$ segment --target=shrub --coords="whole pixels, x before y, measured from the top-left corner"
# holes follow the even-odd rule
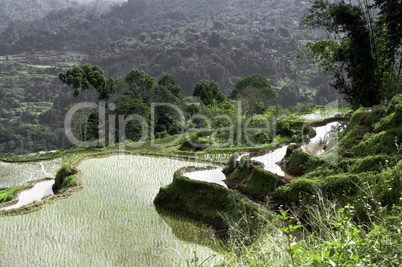
[[[52,188],[55,194],[64,192],[67,188],[72,186],[76,183],[76,178],[73,171],[69,168],[70,163],[68,162],[64,164],[63,164],[61,168],[58,170],[55,178],[55,182]]]
[[[288,136],[293,136],[294,132],[290,129],[290,125],[289,122],[288,122],[283,119],[279,121],[278,120],[277,126],[277,130],[278,134]]]
[[[35,149],[35,152],[47,151],[46,152],[48,151],[46,147],[42,146],[43,147],[37,147],[39,148]]]
[[[273,191],[274,191],[277,186],[278,182],[278,180],[277,176],[262,169],[254,168],[253,168],[250,179],[249,180],[244,188],[244,192],[245,191],[251,195],[256,196],[267,196]]]
[[[310,202],[313,196],[318,192],[320,182],[311,179],[299,178],[300,179],[293,180],[288,184],[284,186],[279,187],[271,194],[273,202],[279,205],[283,205],[289,207],[294,206],[292,205],[297,204],[301,201],[305,201]]]
[[[259,144],[265,144],[269,143],[269,137],[267,133],[263,132],[260,131],[260,132],[255,133],[253,136],[254,141]]]

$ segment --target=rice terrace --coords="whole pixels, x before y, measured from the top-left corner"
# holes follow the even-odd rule
[[[312,266],[317,267],[402,266],[402,4],[401,0],[140,0],[0,0],[0,267],[29,266],[167,266],[206,267]]]
[[[2,218],[2,237],[6,241],[1,244],[2,257],[1,266],[36,266],[49,265],[112,266],[129,264],[135,266],[176,266],[182,264],[193,257],[195,251],[202,262],[213,253],[208,248],[181,241],[174,235],[169,227],[157,213],[153,204],[153,199],[161,186],[170,182],[174,171],[179,168],[184,166],[187,162],[160,158],[148,158],[124,155],[126,156],[113,156],[106,158],[90,159],[83,162],[78,166],[83,172],[85,190],[80,191],[67,198],[45,206],[38,211],[20,216],[13,216]],[[211,259],[210,264],[217,260]]]

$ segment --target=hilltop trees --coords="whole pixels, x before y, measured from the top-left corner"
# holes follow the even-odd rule
[[[395,58],[397,50],[401,45],[401,27],[400,18],[402,14],[402,6],[401,1],[381,0],[371,3],[367,0],[357,6],[343,2],[331,3],[327,0],[313,0],[312,7],[308,9],[309,15],[304,18],[304,23],[310,27],[326,30],[329,39],[315,42],[308,42],[307,46],[313,54],[316,61],[320,64],[324,71],[332,73],[335,81],[332,85],[341,93],[345,95],[345,99],[355,108],[362,106],[372,106],[390,98],[397,93],[400,86],[400,76],[401,66],[400,59]],[[380,8],[381,11],[378,16],[374,17],[374,8]]]
[[[201,99],[202,103],[206,106],[210,105],[215,102],[218,103],[222,103],[225,99],[225,98],[224,94],[220,92],[218,86],[214,81],[210,82],[206,80],[202,80],[201,82],[197,83],[193,92],[193,96],[198,97]]]
[[[275,99],[276,95],[265,77],[259,74],[252,74],[252,75],[239,79],[234,83],[234,88],[229,97],[233,99],[238,99],[242,101],[242,105],[245,112],[249,114],[259,113],[259,114],[263,113],[268,106],[268,103]]]
[[[182,115],[178,110],[184,110],[185,106],[183,99],[181,86],[177,85],[174,76],[168,73],[164,75],[156,82],[155,78],[138,69],[133,69],[124,76],[119,78],[106,80],[101,69],[97,66],[93,66],[89,64],[85,64],[80,67],[75,67],[59,74],[59,78],[62,82],[75,88],[74,96],[78,96],[82,90],[86,90],[92,87],[98,90],[99,94],[99,100],[106,100],[106,106],[113,103],[114,108],[108,110],[109,114],[118,116],[114,119],[115,129],[120,133],[114,137],[117,139],[123,136],[134,141],[144,140],[143,132],[145,123],[147,128],[152,120],[155,124],[152,131],[147,138],[155,134],[155,136],[161,136],[163,132],[170,134],[177,134],[182,127],[181,123]],[[88,141],[87,132],[96,132],[96,125],[87,123],[91,113],[83,110],[77,133],[79,140]],[[121,132],[120,125],[124,125],[125,133]],[[113,98],[109,97],[118,90],[118,93]],[[113,143],[114,140],[108,140]]]
[[[182,97],[182,91],[181,87],[177,85],[174,76],[168,73],[167,73],[158,81],[158,85],[161,85],[167,87],[168,90],[177,97]]]
[[[89,63],[83,64],[85,65],[75,67],[66,71],[66,73],[60,73],[58,77],[64,83],[68,85],[73,85],[74,91],[74,96],[77,97],[79,96],[82,90],[88,90],[91,86],[96,89],[99,94],[99,100],[107,100],[116,90],[115,86],[115,82],[113,78],[106,80],[101,69],[97,66],[93,66]]]
[[[140,96],[145,100],[143,101],[148,102],[150,98],[154,96],[154,90],[157,84],[154,78],[144,72],[137,69],[133,69],[125,76],[125,80],[128,85],[129,91],[133,96]]]

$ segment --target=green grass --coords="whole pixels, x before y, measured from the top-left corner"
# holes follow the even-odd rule
[[[24,188],[24,186],[15,186],[17,187],[5,188],[0,188],[0,203],[6,202],[11,200],[14,199],[14,192],[22,188]]]
[[[247,202],[231,191],[217,185],[188,179],[179,175],[177,170],[174,175],[173,182],[167,186],[162,187],[159,192],[154,201],[155,205],[172,211],[179,212],[196,220],[202,221],[208,225],[211,225],[216,230],[218,235],[225,237],[229,228],[229,221],[233,220],[239,222],[243,231],[249,231],[250,237],[255,234],[252,227],[249,225],[254,225],[257,230],[257,225],[264,223],[257,215],[258,212],[269,216],[268,212]],[[240,220],[244,216],[244,221]]]
[[[259,197],[261,196],[265,197],[270,195],[276,188],[278,183],[278,179],[276,175],[270,173],[264,170],[256,168],[253,168],[250,179],[244,187],[243,190],[249,194],[253,196]]]

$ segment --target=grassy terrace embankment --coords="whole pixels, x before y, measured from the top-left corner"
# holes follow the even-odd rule
[[[284,139],[292,139],[293,132],[289,131],[289,136],[281,135],[274,142],[257,148],[253,147],[214,148],[208,148],[203,151],[196,152],[180,151],[179,149],[185,141],[185,135],[181,136],[177,135],[140,143],[136,143],[128,142],[123,145],[124,150],[143,153],[155,153],[161,156],[172,157],[194,158],[202,160],[207,159],[221,163],[226,162],[230,155],[239,151],[259,151],[271,148]],[[33,153],[19,156],[15,155],[9,156],[5,158],[1,158],[0,161],[11,164],[18,163],[33,163],[52,160],[62,158],[61,162],[65,162],[57,175],[54,191],[61,191],[65,188],[75,185],[76,181],[74,173],[70,168],[70,164],[80,155],[103,153],[107,153],[120,149],[118,144],[114,146],[103,148],[80,147],[65,149],[44,153]],[[29,188],[23,188],[19,187],[12,187],[2,188],[3,196],[0,200],[0,203],[11,201],[20,192]],[[300,126],[302,122],[297,122],[294,126]],[[13,202],[9,202],[6,205]]]
[[[400,205],[400,198],[402,190],[401,164],[402,116],[402,96],[396,96],[389,105],[370,108],[362,108],[354,112],[345,130],[336,134],[327,147],[327,151],[318,157],[309,155],[300,150],[301,143],[288,146],[286,155],[281,164],[285,171],[298,177],[290,180],[276,179],[268,172],[256,171],[255,162],[249,162],[247,169],[241,164],[235,167],[229,165],[226,171],[229,179],[235,181],[238,189],[252,196],[262,199],[269,197],[273,207],[291,208],[296,206],[315,205],[319,200],[317,195],[321,194],[330,200],[334,200],[341,206],[353,204],[357,212],[356,220],[367,220],[367,205],[375,207],[377,203],[390,209],[395,205]],[[255,152],[247,156],[244,161],[260,154]],[[321,126],[323,122],[310,124],[310,126]],[[307,137],[314,137],[314,132]],[[230,160],[233,161],[237,154]]]
[[[252,229],[260,229],[268,220],[274,218],[267,211],[255,203],[242,197],[231,190],[217,184],[208,183],[189,179],[183,175],[184,173],[198,171],[214,169],[216,167],[185,167],[175,172],[173,182],[169,185],[162,187],[159,192],[154,201],[155,205],[162,208],[184,214],[195,220],[199,220],[212,227],[217,231],[218,236],[223,237],[227,237],[229,228],[232,222],[239,223],[238,227],[245,233],[248,229],[249,238],[253,237],[256,238],[256,232]]]

